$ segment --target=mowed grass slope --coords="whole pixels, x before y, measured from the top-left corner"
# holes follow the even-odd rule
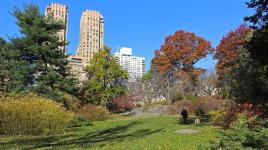
[[[61,135],[42,137],[29,137],[31,136],[23,137],[0,137],[0,149],[50,149],[108,149],[106,150],[115,149],[123,149],[121,150],[131,149],[135,150],[142,149],[192,149],[196,149],[199,144],[208,144],[209,140],[215,139],[218,134],[218,129],[209,125],[201,125],[197,126],[192,124],[188,125],[184,125],[180,124],[177,116],[162,116],[158,117],[130,118],[115,120],[111,120],[95,122],[93,126],[74,128],[73,130]],[[181,129],[189,129],[198,130],[200,133],[188,134],[179,134],[174,132]]]

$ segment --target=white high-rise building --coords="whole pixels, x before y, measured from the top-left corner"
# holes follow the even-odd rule
[[[132,56],[132,50],[131,48],[121,47],[118,53],[117,51],[114,55],[117,60],[117,62],[121,65],[123,69],[127,71],[129,75],[129,82],[134,82],[137,80],[135,79],[140,79],[145,73],[145,59],[144,57],[140,57]]]

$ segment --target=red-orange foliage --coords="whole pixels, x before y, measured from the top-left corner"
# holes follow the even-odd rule
[[[109,110],[114,113],[120,113],[132,110],[134,108],[134,104],[135,98],[134,96],[122,96],[118,97],[111,102],[108,106]]]
[[[228,111],[224,114],[221,114],[225,116],[225,119],[222,125],[224,127],[229,127],[237,118],[240,113],[245,113],[246,116],[249,122],[250,123],[254,123],[256,121],[256,117],[257,118],[264,115],[264,111],[261,105],[255,105],[248,103],[244,103],[246,104],[238,104],[233,107]]]
[[[216,68],[218,74],[221,79],[227,71],[228,73],[232,67],[232,66],[231,62],[235,59],[245,44],[247,35],[253,30],[244,25],[241,25],[240,27],[235,30],[230,32],[222,38],[219,45],[217,46],[215,56],[214,54],[214,59],[217,59],[218,61]]]
[[[198,73],[202,73],[202,70],[194,68],[194,64],[199,60],[204,57],[209,53],[212,52],[211,43],[193,33],[187,32],[181,30],[176,32],[174,33],[176,34],[166,37],[164,44],[161,46],[160,50],[156,50],[155,53],[155,58],[152,59],[152,67],[157,70],[158,73],[161,74],[166,73],[171,70],[182,71],[189,73],[188,72]]]

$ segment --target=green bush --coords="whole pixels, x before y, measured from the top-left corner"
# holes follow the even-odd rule
[[[80,115],[76,115],[72,122],[71,123],[71,127],[76,127],[91,126],[92,124],[92,122],[86,118]]]
[[[218,140],[211,141],[209,147],[200,147],[200,149],[211,149],[213,150],[224,149],[268,149],[268,141],[267,143],[268,135],[268,129],[267,122],[261,123],[258,125],[253,126],[249,126],[248,120],[246,114],[244,113],[240,113],[236,121],[232,123],[230,129],[222,131],[222,133]]]
[[[212,115],[211,119],[211,123],[214,125],[218,125],[219,126],[223,124],[225,120],[226,114],[228,110],[224,107],[220,107],[218,110],[212,111],[209,113]]]
[[[19,97],[6,99],[0,101],[0,134],[11,135],[45,135],[52,134],[61,133],[67,129],[74,116],[73,113],[67,111],[57,103],[51,100],[47,99],[31,94],[26,94],[28,95],[23,95]]]
[[[78,114],[84,118],[88,119],[90,121],[101,121],[105,120],[109,118],[109,112],[106,108],[102,106],[98,106],[90,104],[82,106],[81,107],[78,112]]]

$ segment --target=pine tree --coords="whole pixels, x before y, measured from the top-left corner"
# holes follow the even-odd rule
[[[1,96],[5,96],[9,93],[15,91],[19,91],[22,87],[27,85],[29,81],[28,82],[28,77],[30,72],[29,68],[29,63],[24,60],[20,59],[20,53],[19,51],[14,49],[13,45],[9,42],[7,42],[3,39],[1,37],[0,42],[0,79],[1,81],[0,86]]]
[[[266,0],[249,0],[251,1],[247,2],[248,8],[252,8],[255,9],[255,13],[251,16],[245,17],[245,21],[251,22],[251,26],[254,30],[253,36],[246,46],[250,54],[254,61],[254,68],[256,71],[256,82],[255,87],[256,95],[257,99],[268,106],[268,1]]]
[[[24,6],[26,7],[22,10],[15,8],[14,13],[13,13],[17,20],[17,24],[20,29],[21,37],[12,39],[12,48],[20,52],[20,59],[26,62],[22,68],[22,72],[28,72],[21,75],[26,79],[26,84],[22,84],[22,90],[32,90],[40,94],[43,94],[52,98],[56,99],[60,91],[62,91],[71,93],[75,92],[76,83],[75,82],[76,80],[70,75],[65,54],[61,48],[67,44],[58,40],[60,39],[57,36],[57,32],[65,28],[62,23],[54,21],[51,17],[45,17],[44,15],[40,14],[39,9],[36,5],[31,4]]]
[[[7,80],[9,75],[10,74],[8,69],[7,68],[8,63],[7,62],[7,56],[5,51],[7,43],[4,39],[0,38],[0,97],[5,95],[5,92],[6,94],[8,88],[8,84]]]

